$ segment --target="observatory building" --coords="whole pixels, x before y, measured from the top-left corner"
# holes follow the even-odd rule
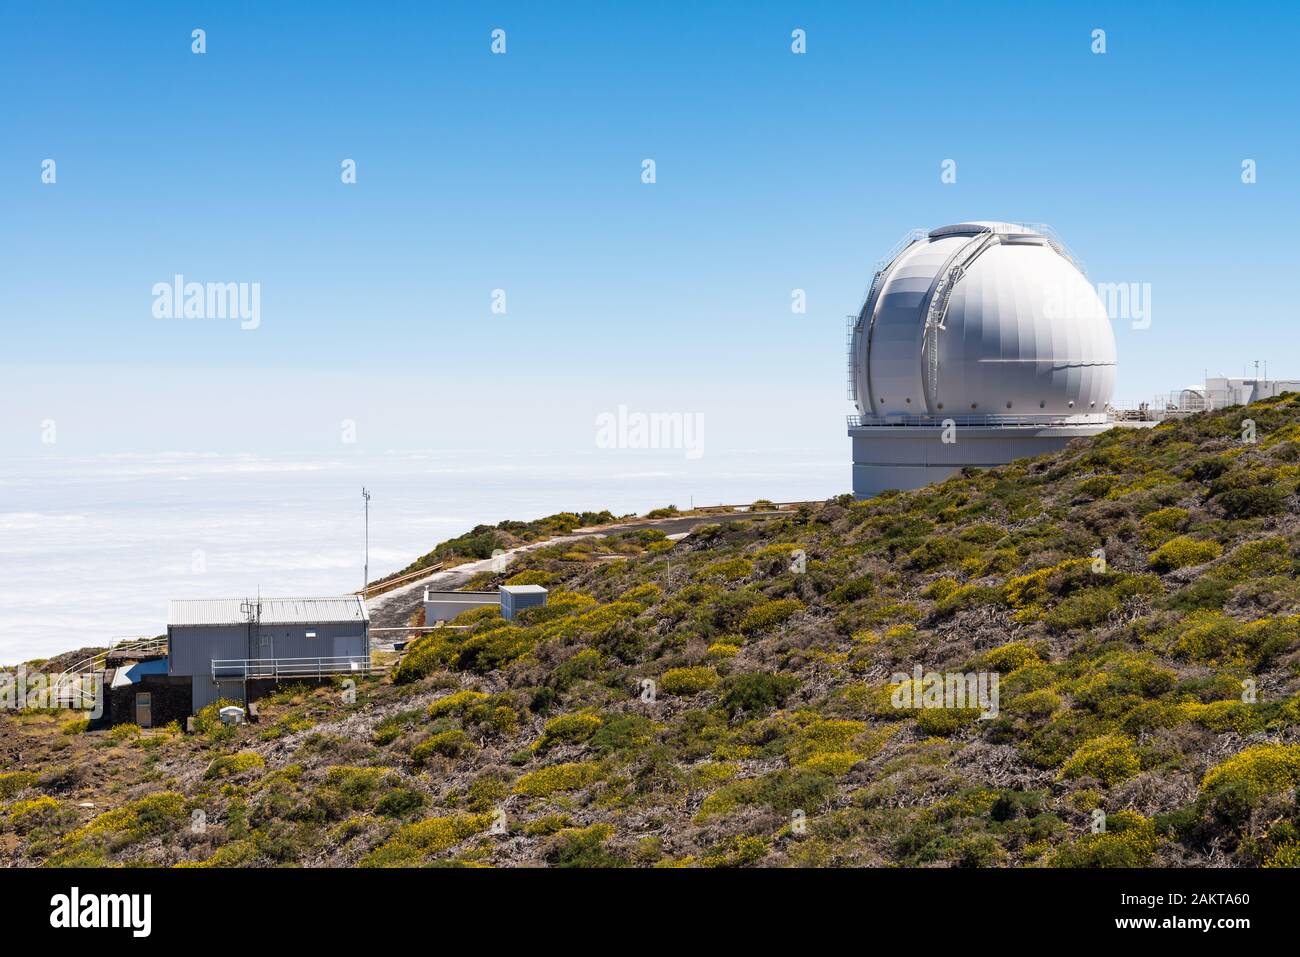
[[[1114,425],[1107,412],[1115,381],[1116,347],[1106,310],[1076,260],[1048,227],[977,220],[909,234],[880,264],[858,314],[850,317],[848,352],[849,392],[859,411],[848,420],[853,452],[854,496],[867,498],[887,489],[912,489],[946,478],[967,466],[992,466],[1058,449],[1074,438],[1096,434]]]

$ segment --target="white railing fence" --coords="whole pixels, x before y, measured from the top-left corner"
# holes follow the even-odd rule
[[[335,657],[291,658],[212,659],[212,676],[214,680],[244,680],[260,678],[280,679],[310,677],[323,678],[341,674],[370,675],[383,673],[387,668],[374,665],[367,656],[339,656]]]

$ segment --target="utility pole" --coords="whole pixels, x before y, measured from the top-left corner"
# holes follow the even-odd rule
[[[368,518],[369,504],[371,497],[371,493],[363,486],[362,491],[365,507],[365,552],[363,578],[363,602],[367,596],[369,576],[368,571]]]

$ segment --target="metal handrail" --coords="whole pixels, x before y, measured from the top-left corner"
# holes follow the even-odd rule
[[[904,249],[928,235],[926,230],[919,228],[912,228],[877,262],[877,271],[883,271]]]
[[[1013,224],[1042,234],[1050,246],[1070,262],[1082,273],[1086,276],[1087,271],[1085,265],[1066,245],[1053,227],[1044,223],[1028,223],[1022,222]]]
[[[373,674],[385,669],[373,665],[367,655],[302,658],[211,659],[212,676],[214,680],[247,680],[251,678],[321,677],[338,674]]]
[[[932,415],[904,414],[881,416],[846,415],[847,427],[896,427],[925,425],[938,427],[949,421],[956,425],[1013,426],[1039,427],[1055,425],[1093,425],[1104,424],[1108,418],[1105,413],[1083,413],[1067,416],[1055,414],[997,415],[968,415],[936,413]]]
[[[104,653],[104,657],[119,657],[130,654],[153,655],[166,652],[167,646],[167,637],[139,637],[137,638],[125,638],[112,642]]]

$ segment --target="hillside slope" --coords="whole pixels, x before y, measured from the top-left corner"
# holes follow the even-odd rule
[[[843,497],[773,521],[709,526],[674,544],[651,530],[531,552],[501,580],[546,583],[551,604],[510,625],[486,609],[416,641],[390,678],[362,683],[352,703],[343,688],[289,689],[264,703],[260,723],[228,730],[204,715],[198,734],[59,731],[60,716],[32,713],[0,719],[7,760],[0,782],[0,854],[6,863],[733,865],[1300,865],[1300,604],[1297,484],[1300,479],[1300,397],[1292,396],[1143,430],[1115,430],[1056,454],[861,503]],[[998,676],[998,715],[984,720],[972,707],[900,708],[896,676],[916,669]],[[1256,422],[1256,442],[1241,440],[1245,418]]]

